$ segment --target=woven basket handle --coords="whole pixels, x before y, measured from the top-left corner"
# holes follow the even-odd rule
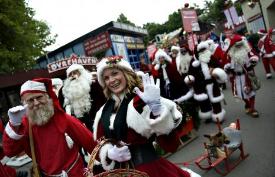
[[[111,142],[111,140],[109,139],[102,138],[98,141],[100,142],[96,145],[91,154],[89,162],[87,167],[89,171],[92,175],[93,177],[93,168],[96,156],[102,146],[109,142]]]

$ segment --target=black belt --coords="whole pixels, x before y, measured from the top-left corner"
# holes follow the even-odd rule
[[[156,152],[154,146],[153,148],[152,142],[144,144],[133,145],[128,148],[130,148],[131,156],[131,161],[133,162],[134,166],[145,163],[150,162],[159,158]]]

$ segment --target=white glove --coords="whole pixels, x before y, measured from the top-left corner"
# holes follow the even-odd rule
[[[122,162],[127,161],[131,159],[131,156],[130,151],[127,145],[121,146],[123,147],[117,147],[116,145],[112,147],[113,148],[108,149],[107,155],[109,159],[114,160],[120,162]]]
[[[139,97],[148,105],[154,116],[156,116],[160,114],[161,112],[160,93],[160,82],[158,78],[155,85],[154,81],[153,76],[150,76],[150,78],[148,73],[142,76],[144,91],[145,92],[141,92],[139,88],[137,87],[134,88],[134,90]]]
[[[26,107],[28,106],[24,106],[20,105],[9,109],[8,111],[8,115],[10,120],[10,123],[15,126],[19,126],[22,122],[22,119],[24,115],[26,112]]]

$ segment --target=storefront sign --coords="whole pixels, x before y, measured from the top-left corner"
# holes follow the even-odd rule
[[[93,37],[89,39],[84,42],[84,49],[87,56],[91,56],[96,53],[102,51],[103,51],[111,47],[111,43],[108,32],[105,32],[100,34],[95,37]]]
[[[49,74],[59,70],[65,69],[72,65],[72,64],[89,65],[96,65],[97,61],[98,62],[97,58],[93,57],[78,57],[77,55],[73,54],[71,57],[56,61],[56,62],[49,63],[47,66]]]

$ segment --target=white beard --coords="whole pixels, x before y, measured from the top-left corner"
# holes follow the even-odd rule
[[[69,78],[66,79],[64,83],[64,87],[62,91],[64,96],[64,97],[68,99],[72,109],[73,114],[78,118],[83,117],[84,114],[90,111],[91,107],[90,89],[90,83],[92,83],[85,78],[80,76],[80,77],[74,80],[70,80]]]
[[[184,74],[188,72],[189,70],[190,62],[192,58],[193,57],[188,54],[183,55],[181,54],[180,54],[177,58],[178,62],[177,60],[178,64],[178,69],[179,73]]]
[[[233,61],[238,64],[243,65],[245,62],[248,56],[248,52],[249,52],[245,46],[243,46],[240,48],[232,47],[230,50],[229,54]]]
[[[210,50],[206,50],[200,53],[199,54],[199,61],[206,63],[210,63],[209,62],[211,58],[211,56],[212,54]]]
[[[37,125],[40,126],[46,124],[54,114],[54,108],[52,99],[48,98],[48,103],[44,105],[42,105],[36,110],[28,110],[27,112],[27,116],[30,120],[33,125]]]

